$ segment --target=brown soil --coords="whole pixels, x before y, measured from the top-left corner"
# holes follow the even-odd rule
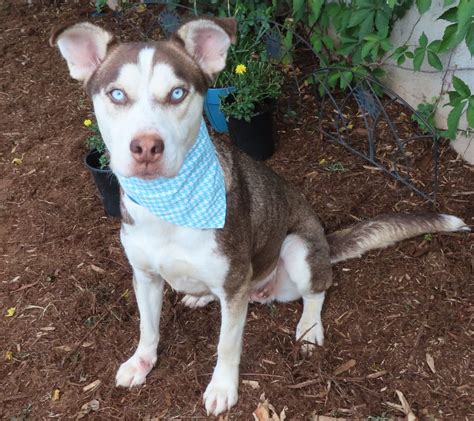
[[[194,312],[179,305],[180,296],[168,288],[165,294],[159,362],[149,376],[145,387],[127,390],[114,388],[114,376],[119,364],[131,355],[137,343],[138,315],[131,283],[131,272],[119,242],[119,222],[105,217],[93,183],[82,162],[87,131],[81,122],[92,115],[90,103],[77,83],[70,79],[64,62],[46,42],[53,24],[87,19],[92,7],[85,5],[15,7],[4,2],[0,7],[0,54],[3,72],[0,81],[1,131],[0,154],[0,198],[1,310],[0,419],[74,419],[83,405],[96,398],[100,408],[89,415],[89,419],[205,418],[201,399],[214,365],[220,308],[214,304]],[[279,411],[286,407],[287,419],[303,419],[315,414],[354,418],[365,416],[404,416],[389,403],[400,405],[395,390],[402,392],[416,415],[455,419],[474,417],[472,379],[473,261],[474,235],[453,234],[414,239],[335,267],[336,285],[330,290],[324,312],[326,343],[311,358],[301,359],[293,336],[302,303],[266,306],[250,305],[241,366],[241,381],[258,381],[258,390],[243,382],[238,403],[230,413],[230,419],[251,419],[262,392]],[[280,123],[278,151],[268,164],[303,190],[329,231],[384,212],[430,210],[430,205],[387,176],[363,167],[364,162],[320,137],[310,108],[294,121]],[[460,216],[473,225],[474,170],[463,162],[445,145],[441,147],[439,210]],[[147,15],[131,14],[123,33],[134,40],[141,37],[139,29]],[[341,163],[346,171],[329,171],[319,161],[324,158],[328,163]],[[115,19],[108,15],[98,21],[114,29]],[[98,379],[101,385],[87,392],[82,389]],[[15,307],[15,314],[7,318],[7,309]],[[351,360],[346,370],[337,369]],[[432,371],[426,358],[434,360]]]

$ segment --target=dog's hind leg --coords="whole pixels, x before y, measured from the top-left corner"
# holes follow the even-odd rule
[[[321,317],[321,312],[325,296],[325,291],[332,283],[332,271],[329,259],[329,250],[322,231],[311,229],[302,234],[289,234],[283,243],[280,256],[285,270],[281,272],[285,279],[279,279],[280,287],[276,289],[289,290],[288,285],[284,289],[284,284],[293,284],[303,300],[303,312],[296,330],[296,339],[303,342],[302,353],[311,353],[316,344],[323,345],[324,339],[324,332]],[[276,299],[284,302],[276,291]]]
[[[133,356],[120,366],[116,376],[116,386],[129,387],[140,385],[144,383],[147,375],[151,370],[156,362],[157,358],[157,348],[159,340],[159,326],[162,302],[162,295],[164,282],[161,277],[151,277],[142,271],[134,270],[134,288],[140,315],[140,337],[138,346]]]

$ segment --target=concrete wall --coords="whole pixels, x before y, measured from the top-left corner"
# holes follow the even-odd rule
[[[448,100],[446,93],[452,89],[452,76],[456,75],[469,85],[470,89],[474,94],[474,60],[463,41],[456,49],[440,55],[444,69],[441,73],[429,65],[426,58],[420,72],[413,72],[412,60],[407,61],[401,66],[397,66],[395,62],[389,61],[384,67],[387,73],[385,83],[415,108],[422,102],[433,102],[433,97],[442,96],[435,117],[437,127],[445,129],[447,125],[447,116],[452,107],[442,107]],[[414,4],[401,21],[396,22],[391,34],[391,41],[395,47],[407,44],[411,46],[418,45],[418,40],[423,32],[428,36],[429,43],[437,39],[441,39],[445,28],[450,22],[435,19],[451,6],[443,8],[443,0],[433,0],[430,10],[420,16]],[[468,162],[474,165],[474,133],[466,137],[464,134],[459,133],[456,139],[451,142],[452,147]],[[460,120],[459,129],[467,129],[467,123],[465,114]]]

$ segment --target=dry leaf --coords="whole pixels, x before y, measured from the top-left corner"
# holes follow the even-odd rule
[[[346,362],[338,367],[334,372],[334,375],[337,376],[350,369],[356,365],[356,361],[355,359],[351,359]]]
[[[93,264],[90,265],[90,266],[92,270],[96,272],[101,274],[105,273],[105,270]]]
[[[383,370],[373,373],[367,375],[366,378],[371,379],[379,378],[380,377],[388,373],[387,372],[386,370]]]
[[[76,419],[80,419],[84,417],[93,411],[97,411],[100,407],[100,403],[98,400],[94,399],[83,405],[76,418]]]
[[[16,308],[15,307],[11,307],[7,309],[6,313],[6,317],[13,317],[16,311]]]
[[[253,389],[259,389],[260,387],[258,381],[248,380],[242,380],[242,384],[249,386]]]
[[[13,352],[10,351],[6,351],[4,357],[6,361],[11,361],[13,358]]]
[[[265,399],[265,394],[263,393],[260,398],[260,401],[258,405],[256,410],[252,413],[255,421],[286,421],[286,411],[287,407],[284,407],[282,411],[278,415],[273,405],[269,403],[268,399]]]
[[[11,164],[20,165],[23,163],[23,159],[21,158],[13,158],[11,162],[13,163]]]
[[[67,345],[60,345],[62,346],[57,346],[52,349],[59,351],[70,352],[72,350],[71,346]]]
[[[94,390],[101,384],[101,380],[98,379],[93,382],[83,387],[83,392],[87,392],[93,390]]]
[[[407,417],[407,421],[413,421],[417,420],[417,418],[412,411],[408,402],[401,391],[397,390],[395,391],[401,403],[401,406],[403,411]]]
[[[54,401],[58,401],[60,398],[60,390],[58,389],[54,389],[52,395],[51,400]]]
[[[426,353],[426,360],[428,365],[430,369],[433,373],[436,373],[434,361],[433,357],[428,353]]]

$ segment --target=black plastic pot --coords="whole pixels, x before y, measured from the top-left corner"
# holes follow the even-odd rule
[[[86,166],[91,173],[93,177],[102,201],[107,216],[114,217],[121,217],[120,208],[120,189],[118,181],[114,174],[109,168],[101,169],[99,161],[100,155],[99,151],[93,150],[87,154],[84,160]]]
[[[250,122],[230,117],[228,121],[229,135],[236,146],[256,160],[264,160],[269,158],[273,155],[275,148],[275,137],[273,123],[273,106],[268,105],[258,114],[251,118]]]

